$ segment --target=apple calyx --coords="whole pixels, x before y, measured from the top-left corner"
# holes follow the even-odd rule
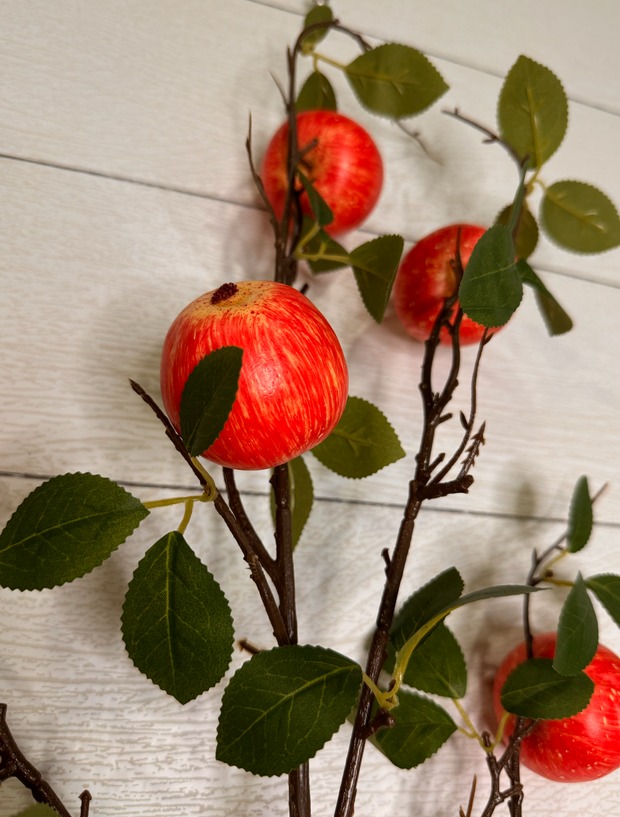
[[[239,290],[238,286],[234,283],[225,283],[212,293],[210,302],[213,306],[227,300],[234,296]]]

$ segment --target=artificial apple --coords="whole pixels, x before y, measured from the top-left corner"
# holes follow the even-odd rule
[[[316,139],[318,144],[304,155],[298,168],[311,182],[333,212],[333,222],[324,229],[333,236],[355,229],[367,218],[377,201],[382,187],[383,173],[382,161],[377,148],[368,133],[356,123],[340,113],[326,110],[310,110],[297,115],[298,144],[302,149]],[[289,127],[287,122],[276,132],[267,149],[263,162],[261,176],[266,194],[278,217],[282,217],[287,189],[287,156]],[[305,191],[301,196],[300,202],[303,214],[310,215],[311,209]],[[297,179],[298,189],[303,188]]]
[[[523,765],[542,776],[554,781],[579,782],[597,779],[620,767],[620,658],[600,644],[585,672],[595,684],[594,692],[587,707],[580,713],[562,720],[542,720],[537,723],[532,733],[522,740],[520,756]],[[499,721],[503,711],[500,701],[501,690],[509,673],[526,658],[526,648],[524,642],[510,652],[502,662],[495,678],[493,692],[495,713]],[[536,658],[551,658],[555,655],[556,633],[547,633],[533,637],[533,653]],[[507,743],[516,719],[511,715],[504,731],[504,739]]]
[[[450,262],[456,258],[457,238],[460,228],[460,258],[464,270],[475,245],[484,232],[485,228],[469,224],[454,224],[440,229],[423,238],[411,249],[402,262],[396,277],[393,289],[395,311],[405,330],[417,340],[424,341],[429,337],[435,320],[446,298],[453,294],[458,284]],[[461,322],[459,336],[461,345],[479,343],[485,328],[464,315]],[[440,342],[447,345],[452,342],[448,328],[443,326],[440,333]],[[453,315],[459,309],[457,300]]]
[[[179,430],[180,405],[182,392],[190,373],[205,355],[223,346],[238,346],[244,350],[237,397],[223,431],[204,456],[221,465],[237,469],[267,469],[291,460],[318,444],[331,432],[343,413],[348,393],[348,371],[340,343],[326,319],[306,297],[292,287],[268,281],[249,281],[236,284],[227,284],[196,299],[179,314],[167,333],[161,358],[161,390],[165,408],[174,426]]]

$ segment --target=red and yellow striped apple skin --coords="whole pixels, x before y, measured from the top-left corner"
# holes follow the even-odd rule
[[[213,292],[207,293],[189,304],[174,321],[165,339],[161,363],[161,389],[165,408],[172,423],[179,430],[179,412],[182,391],[189,375],[202,358],[215,349],[232,345],[245,349],[236,401],[220,436],[202,456],[221,465],[242,470],[267,469],[288,461],[312,448],[328,436],[344,412],[348,391],[348,371],[340,343],[326,319],[306,297],[291,287],[266,280],[237,283],[238,291],[228,299],[212,304]]]
[[[333,211],[334,221],[324,229],[333,237],[357,228],[368,216],[378,201],[383,181],[383,165],[378,149],[367,132],[355,122],[337,112],[325,110],[314,110],[301,113],[297,116],[298,143],[301,149],[316,139],[318,144],[304,155],[300,168]],[[282,216],[288,184],[286,169],[288,142],[288,122],[276,132],[268,147],[263,161],[261,176],[266,193],[278,217]],[[311,210],[306,193],[302,192],[300,201],[303,214],[311,215]]]

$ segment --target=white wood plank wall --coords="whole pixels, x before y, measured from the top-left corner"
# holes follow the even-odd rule
[[[5,0],[0,5],[0,218],[2,286],[0,329],[0,525],[45,476],[87,469],[129,484],[144,501],[192,486],[191,478],[149,412],[128,388],[128,376],[158,395],[158,359],[165,330],[186,302],[226,281],[271,276],[271,234],[247,170],[244,142],[251,110],[257,158],[283,117],[279,95],[268,71],[284,76],[284,50],[300,28],[307,1],[123,0]],[[574,561],[588,573],[620,569],[620,332],[620,250],[596,257],[567,255],[543,239],[531,261],[576,321],[572,334],[549,340],[530,296],[485,356],[478,397],[489,432],[470,496],[442,501],[421,515],[402,596],[452,563],[460,568],[470,589],[524,578],[533,546],[543,547],[557,536],[575,478],[588,473],[593,487],[611,483],[598,505],[594,543]],[[215,730],[223,685],[182,708],[139,674],[125,654],[118,626],[126,585],[147,546],[180,522],[175,509],[154,513],[108,563],[72,585],[39,593],[0,592],[0,699],[9,704],[9,722],[18,742],[68,804],[87,786],[94,795],[92,817],[285,815],[286,780],[257,778],[214,761]],[[452,88],[443,100],[415,122],[437,162],[431,161],[387,121],[366,115],[337,76],[333,78],[342,107],[373,134],[384,156],[387,180],[379,206],[352,244],[384,232],[400,232],[409,243],[444,224],[464,220],[489,225],[514,192],[515,170],[499,147],[481,145],[480,135],[440,113],[454,107],[493,127],[501,79],[521,52],[548,65],[564,81],[571,105],[566,142],[544,171],[544,179],[579,178],[597,185],[620,203],[620,8],[615,0],[423,1],[334,0],[335,13],[374,42],[398,40],[426,51]],[[361,660],[378,602],[382,577],[381,549],[393,544],[413,465],[411,456],[361,483],[340,479],[309,458],[318,500],[297,553],[301,642],[324,644]],[[378,403],[391,420],[408,452],[416,448],[422,423],[416,385],[423,350],[403,334],[390,312],[380,328],[365,314],[348,271],[313,280],[310,296],[330,319],[342,340],[351,370],[351,392]],[[466,801],[473,772],[486,789],[485,758],[464,738],[455,737],[434,759],[411,773],[396,771],[370,746],[365,757],[357,814],[449,817]],[[489,716],[488,682],[504,652],[519,639],[519,605],[499,600],[452,618],[471,670],[467,706],[482,724]],[[269,646],[271,634],[242,561],[214,512],[207,507],[192,522],[187,535],[232,602],[238,635]],[[560,815],[616,815],[620,806],[620,772],[593,784],[565,786],[543,782],[524,770],[530,817],[548,815],[550,802]],[[311,764],[315,814],[331,814],[350,730],[346,726]],[[265,474],[243,476],[249,509],[269,537]],[[0,816],[10,815],[29,804],[29,793],[12,782],[0,790]],[[561,600],[555,597],[535,605],[537,629],[554,628]],[[324,51],[346,58],[354,53],[352,42],[333,34]],[[620,652],[620,634],[601,612],[601,640]],[[445,429],[446,445],[459,432]],[[233,670],[245,659],[236,651]]]

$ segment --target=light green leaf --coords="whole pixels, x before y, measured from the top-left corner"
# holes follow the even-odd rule
[[[387,305],[403,251],[404,242],[401,236],[393,235],[380,237],[360,245],[350,253],[349,259],[353,269],[360,294],[367,310],[377,323],[381,323]]]
[[[575,252],[587,254],[600,253],[620,245],[620,220],[616,208],[610,199],[601,191],[589,184],[570,180],[557,182],[546,189],[541,205],[540,213],[542,226],[552,240],[565,249]]]
[[[283,646],[255,655],[237,671],[224,692],[217,736],[217,759],[259,775],[268,776],[287,774],[314,756],[343,724],[356,703],[362,678],[361,668],[348,658],[330,650],[313,646]]]
[[[586,586],[595,593],[597,597],[618,626],[620,626],[620,576],[612,574],[599,574],[586,579]]]
[[[547,161],[560,145],[565,135],[568,119],[568,107],[566,95],[560,81],[549,69],[522,55],[509,71],[501,91],[498,103],[498,123],[501,137],[512,146],[523,160],[526,154],[530,156],[530,167],[537,168]]]
[[[459,300],[465,314],[472,320],[484,326],[492,328],[504,325],[520,304],[523,292],[521,278],[516,266],[514,246],[510,233],[506,227],[497,224],[485,232],[475,245],[464,273],[459,292]]]
[[[559,621],[556,650],[553,661],[553,668],[562,675],[569,676],[576,675],[590,664],[596,652],[598,645],[598,628],[597,617],[587,591],[585,582],[579,572],[574,584],[563,605]]]
[[[326,76],[317,70],[314,70],[306,80],[300,91],[296,101],[296,111],[298,114],[307,110],[337,110],[337,104],[334,90]]]
[[[315,258],[305,258],[313,273],[318,274],[335,270],[349,265],[349,259],[348,252],[337,242],[333,239],[323,230],[319,228],[318,232],[307,242],[301,246],[302,256],[298,252],[298,257],[313,256]],[[310,216],[304,216],[302,236],[308,235],[314,222]]]
[[[361,398],[349,396],[343,415],[335,428],[328,437],[311,451],[322,464],[343,477],[358,479],[371,475],[390,464],[405,456],[397,436],[384,414],[373,404]]]
[[[458,728],[448,713],[441,707],[432,701],[420,695],[402,690],[398,692],[399,704],[391,713],[396,722],[393,727],[378,731],[371,740],[396,767],[404,769],[411,769],[421,764],[435,753]]]
[[[578,480],[573,491],[570,505],[566,548],[568,552],[575,553],[582,549],[587,543],[591,534],[593,523],[592,501],[590,496],[587,476],[581,476]]]
[[[222,590],[204,564],[198,559],[181,534],[175,531],[164,536],[151,547],[139,564],[130,583],[123,608],[122,631],[128,655],[138,669],[162,689],[184,705],[219,682],[228,668],[232,653],[234,633],[230,608]]]
[[[54,477],[37,488],[21,503],[0,535],[0,586],[22,590],[39,590],[64,584],[88,573],[110,556],[113,551],[129,537],[149,512],[140,501],[114,482],[103,477],[87,473],[75,473]]]
[[[215,442],[224,427],[235,401],[242,364],[243,350],[235,346],[227,346],[212,351],[199,362],[189,376],[182,393],[180,408],[180,419],[181,435],[188,450],[192,456],[199,456]]]
[[[423,111],[447,91],[448,87],[437,70],[422,53],[408,46],[397,44],[385,44],[370,50],[359,56],[345,68],[347,78],[363,106],[374,113],[398,119],[415,115]]]
[[[306,192],[314,218],[320,227],[326,226],[332,223],[334,218],[332,210],[318,192],[314,186],[304,174],[298,171],[298,175]]]
[[[314,24],[331,21],[333,16],[330,6],[326,4],[314,5],[305,18],[304,25],[304,29]],[[318,43],[322,41],[328,32],[329,28],[321,28],[307,35],[302,42],[301,50],[303,54],[307,55],[315,48]]]
[[[518,665],[509,675],[502,689],[500,698],[501,704],[505,710],[519,716],[536,719],[541,718],[554,720],[571,717],[587,707],[595,685],[588,676],[582,672],[576,675],[564,676],[553,670],[553,659],[541,658],[533,658]]]
[[[301,455],[288,463],[290,504],[292,521],[292,529],[293,549],[297,544],[311,511],[314,497],[312,479],[304,460]],[[276,508],[273,489],[270,494],[270,504],[273,523],[276,524]]]
[[[534,289],[536,301],[548,331],[551,336],[564,334],[573,328],[573,321],[549,291],[535,272],[522,257],[517,263],[517,268],[521,276],[522,282],[528,285]]]
[[[539,229],[535,218],[527,207],[528,206],[524,206],[517,234],[516,240],[514,243],[516,257],[520,259],[526,259],[534,252],[539,238]],[[507,205],[498,215],[495,220],[495,223],[508,227],[512,210],[512,205]]]

